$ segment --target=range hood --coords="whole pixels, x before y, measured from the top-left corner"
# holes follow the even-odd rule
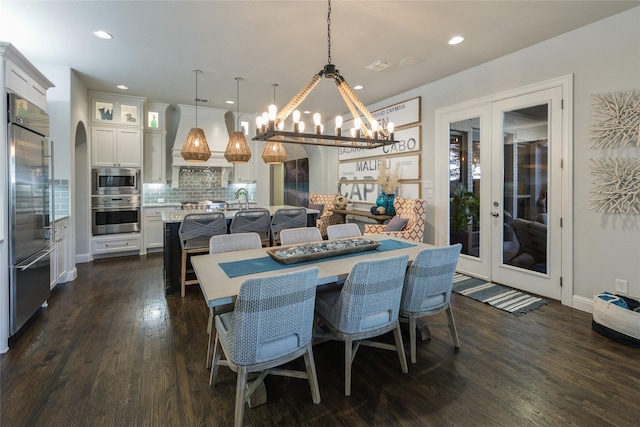
[[[172,187],[178,187],[179,183],[179,175],[180,167],[213,167],[222,168],[222,184],[224,187],[228,183],[229,175],[234,169],[234,165],[228,162],[224,157],[224,152],[229,139],[229,134],[225,120],[226,110],[213,108],[202,107],[198,107],[197,112],[197,117],[198,127],[202,128],[205,134],[211,152],[211,156],[209,160],[205,162],[188,162],[183,159],[180,153],[189,132],[196,124],[196,108],[192,105],[177,104],[177,109],[180,113],[180,117],[172,152]]]

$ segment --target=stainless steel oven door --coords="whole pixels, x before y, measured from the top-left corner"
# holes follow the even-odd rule
[[[92,170],[92,195],[119,195],[140,194],[140,170],[136,168],[98,168]]]
[[[92,234],[97,235],[127,233],[139,232],[141,220],[141,209],[139,205],[118,205],[114,206],[92,206]]]

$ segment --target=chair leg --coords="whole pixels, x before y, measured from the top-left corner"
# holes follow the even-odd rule
[[[243,424],[243,420],[245,400],[245,394],[247,383],[247,371],[246,367],[238,366],[237,371],[236,396],[234,419],[234,427],[241,427]]]
[[[312,399],[315,404],[319,404],[321,400],[317,378],[314,358],[312,349],[312,345],[311,343],[307,345],[307,353],[304,354],[304,360],[306,368],[308,380],[310,384]]]
[[[410,353],[411,363],[416,363],[416,339],[417,341],[416,330],[417,327],[416,322],[416,318],[414,314],[410,312],[409,317],[409,326],[410,348]]]
[[[352,349],[353,351],[352,343],[352,339],[348,336],[345,340],[345,396],[350,396],[351,392],[351,379],[352,357]]]
[[[451,305],[449,304],[448,308],[447,308],[446,312],[448,319],[448,324],[451,331],[455,349],[459,349],[460,345],[456,327],[455,324],[454,318]]]
[[[408,368],[406,360],[406,356],[404,350],[403,342],[400,327],[399,321],[396,321],[396,327],[394,331],[395,342],[400,362],[402,371],[404,373],[408,373]]]
[[[207,326],[208,339],[206,361],[206,368],[210,368],[212,363],[213,347],[214,342],[216,334],[215,326],[213,325],[214,313],[213,308],[209,308],[209,316]]]
[[[186,273],[186,269],[187,255],[186,251],[182,250],[181,263],[181,270],[180,274],[181,274],[180,278],[181,290],[181,297],[185,297],[185,289]]]
[[[219,364],[220,358],[221,360],[222,347],[219,341],[219,338],[216,333],[214,348],[213,347],[212,365],[210,375],[209,386],[215,386],[218,370]]]

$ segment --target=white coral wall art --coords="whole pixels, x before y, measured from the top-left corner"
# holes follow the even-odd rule
[[[592,103],[592,121],[589,131],[589,148],[636,147],[640,146],[639,134],[640,130],[640,90],[632,89],[625,91],[591,95]]]
[[[589,203],[589,210],[616,214],[640,214],[640,158],[607,158],[600,160],[591,159],[591,173],[594,177],[592,185]]]

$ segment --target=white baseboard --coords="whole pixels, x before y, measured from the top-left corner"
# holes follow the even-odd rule
[[[84,263],[91,262],[93,259],[91,255],[92,254],[86,253],[88,254],[76,254],[76,264],[80,263]]]
[[[77,278],[77,269],[75,266],[72,271],[70,271],[66,272],[65,276],[65,280],[66,282],[73,281]]]
[[[591,313],[593,313],[593,299],[580,296],[574,295],[572,299],[572,308]]]

